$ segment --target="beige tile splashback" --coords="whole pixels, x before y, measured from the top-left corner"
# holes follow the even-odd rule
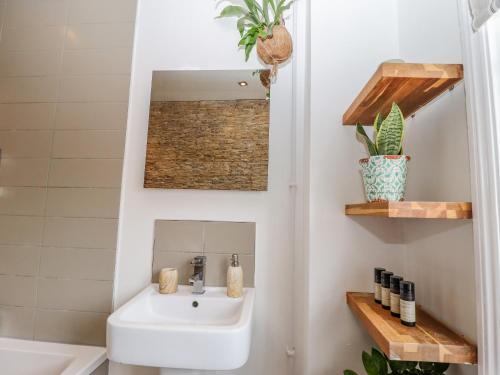
[[[179,270],[179,284],[188,284],[188,279],[194,269],[190,262],[197,255],[205,255],[207,260],[206,286],[226,286],[226,275],[231,253],[240,253],[240,260],[244,273],[244,286],[249,287],[254,286],[255,263],[255,223],[216,222],[200,221],[175,221],[157,220],[155,224],[155,238],[153,268],[153,282],[157,282],[160,269],[166,267],[174,267]]]
[[[70,9],[69,20],[70,23],[98,23],[115,22],[119,23],[124,22],[133,22],[135,18],[136,4],[136,0],[109,0],[105,1],[99,0],[72,0]]]
[[[34,323],[35,311],[33,308],[10,306],[0,306],[0,320],[3,324],[0,324],[0,337],[12,337],[24,339],[33,339]]]
[[[66,21],[67,7],[67,0],[17,0],[15,1],[8,1],[5,11],[6,18],[5,25],[7,27],[29,27],[43,25],[53,25],[64,26]]]
[[[105,346],[105,326],[111,307],[115,259],[117,222],[127,114],[135,15],[137,0],[0,0],[0,148],[2,152],[0,160],[0,336]]]
[[[115,264],[115,251],[112,249],[85,249],[71,248],[43,247],[41,251],[40,276],[54,278],[81,279],[92,280],[113,281],[113,272]],[[30,264],[24,264],[19,262],[18,268],[29,270]]]
[[[121,48],[131,48],[133,44],[134,23],[96,23],[94,24],[90,23],[88,24],[76,24],[68,26],[65,44],[65,49],[98,49]]]
[[[83,280],[67,279],[43,278],[38,281],[37,300],[38,308],[68,310],[89,312],[108,313],[111,311],[112,288],[112,281]]]
[[[57,105],[57,110],[55,124],[56,129],[89,130],[125,130],[127,114],[127,103],[61,103]]]
[[[0,160],[0,186],[42,187],[47,185],[48,174],[50,162],[50,159],[9,159],[5,158]]]
[[[60,217],[101,218],[118,218],[120,194],[120,189],[116,188],[49,188],[47,193],[46,216]]]
[[[105,344],[106,336],[106,322],[108,315],[107,313],[96,313],[56,310],[48,310],[38,309],[35,321],[35,340],[90,345],[101,345]]]
[[[11,104],[0,104],[0,129],[5,130],[36,130],[51,129],[54,127],[54,123],[56,104],[54,103],[15,103]]]

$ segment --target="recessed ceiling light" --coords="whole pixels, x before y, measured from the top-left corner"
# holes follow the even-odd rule
[[[238,82],[238,84],[239,86],[244,87],[248,86],[248,83],[245,81],[242,81]]]

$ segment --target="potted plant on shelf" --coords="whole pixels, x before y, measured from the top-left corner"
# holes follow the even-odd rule
[[[262,5],[256,0],[244,0],[245,6],[235,5],[229,5],[224,8],[218,18],[227,17],[238,17],[237,28],[240,34],[239,46],[244,47],[246,60],[247,62],[251,52],[256,44],[258,56],[266,64],[272,66],[271,76],[275,76],[279,65],[287,61],[290,57],[293,51],[293,44],[291,36],[284,24],[284,12],[290,8],[294,0],[263,0]]]
[[[449,364],[445,363],[421,362],[399,361],[390,361],[384,354],[380,353],[377,349],[373,348],[371,356],[368,352],[362,352],[362,361],[367,375],[443,375],[449,369]],[[345,370],[343,375],[358,375],[357,373],[351,370]]]
[[[373,133],[374,142],[369,138],[364,129],[359,123],[357,126],[357,136],[366,144],[370,157],[360,160],[365,191],[368,202],[383,201],[400,201],[404,200],[406,186],[407,166],[410,157],[403,154],[404,122],[404,117],[400,109],[397,104],[393,103],[390,113],[384,120],[379,113],[374,120]]]

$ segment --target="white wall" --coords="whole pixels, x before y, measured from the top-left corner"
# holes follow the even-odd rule
[[[417,299],[427,310],[447,324],[473,341],[476,337],[474,258],[472,222],[409,221],[404,223],[404,234],[406,246],[405,272],[408,278],[417,283]],[[471,201],[467,129],[464,84],[459,84],[456,88],[422,110],[408,123],[406,152],[413,158],[410,164],[407,199],[446,201]],[[461,63],[462,59],[457,4],[456,0],[424,0],[417,2],[409,0],[400,0],[399,5],[399,21],[401,57],[409,62]],[[476,366],[456,366],[449,374],[472,374],[476,372]]]
[[[284,347],[291,344],[292,268],[293,247],[290,240],[290,218],[292,197],[290,193],[292,114],[292,65],[280,69],[278,82],[272,88],[270,140],[269,192],[248,192],[192,191],[142,189],[143,180],[152,71],[194,69],[221,70],[249,69],[261,67],[255,59],[245,64],[243,53],[236,49],[238,38],[234,20],[213,20],[217,14],[214,0],[140,0],[138,6],[127,135],[122,188],[117,267],[115,285],[115,307],[119,306],[151,282],[151,273],[154,220],[163,219],[242,221],[257,222],[256,249],[256,284],[257,292],[254,335],[250,360],[244,368],[230,374],[265,374],[286,375],[290,370]],[[158,371],[113,365],[111,374],[133,374],[154,373]]]
[[[345,291],[372,291],[373,267],[382,266],[399,273],[403,271],[404,247],[400,222],[373,218],[353,219],[344,215],[344,204],[365,201],[358,164],[358,160],[366,155],[363,146],[355,140],[355,127],[341,126],[342,115],[381,62],[399,57],[397,10],[397,0],[368,1],[317,0],[311,3],[311,136],[310,188],[309,301],[308,375],[324,375],[341,374],[346,367],[361,371],[361,350],[370,348],[373,344],[347,307],[345,300]]]

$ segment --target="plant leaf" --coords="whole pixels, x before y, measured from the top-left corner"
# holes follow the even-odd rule
[[[344,370],[344,375],[358,375],[357,373],[353,371],[348,369],[349,370]]]
[[[250,54],[253,49],[255,45],[255,41],[254,43],[250,43],[246,44],[245,49],[245,56],[246,60],[244,61],[248,61]]]
[[[275,12],[276,14],[276,5],[274,0],[269,0],[269,4],[270,4],[274,14]]]
[[[244,16],[248,13],[241,6],[229,5],[222,10],[220,15],[216,18],[233,17],[239,17]]]
[[[387,375],[388,373],[388,367],[387,362],[385,358],[377,349],[373,348],[372,349],[372,358],[378,369],[378,375]]]
[[[440,374],[441,374],[445,373],[448,369],[450,365],[447,363],[434,363],[434,371]]]
[[[385,120],[381,124],[376,137],[376,146],[380,155],[399,155],[402,149],[402,142],[404,134],[404,117],[399,107],[394,102],[391,111]]]
[[[262,7],[262,13],[264,17],[265,23],[268,24],[269,24],[269,0],[263,0]]]
[[[379,375],[378,371],[378,367],[373,359],[367,352],[363,351],[362,356],[362,361],[365,369],[368,375]]]
[[[376,146],[368,136],[365,131],[363,127],[359,124],[357,124],[356,129],[357,134],[365,144],[367,146],[370,156],[376,156],[379,154]]]

